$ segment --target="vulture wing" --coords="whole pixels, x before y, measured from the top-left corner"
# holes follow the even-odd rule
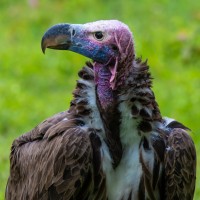
[[[171,126],[170,123],[167,127],[174,126],[179,128],[173,128],[170,132],[167,140],[166,149],[164,160],[165,169],[166,189],[165,187],[166,193],[166,199],[181,199],[179,200],[186,199],[193,199],[194,189],[195,191],[196,168],[196,153],[194,144],[191,138],[186,131],[185,127],[181,126],[180,128],[181,124],[176,122],[174,125],[172,121]]]
[[[11,159],[11,175],[8,182],[6,198],[9,199],[62,199],[70,199],[74,194],[78,195],[79,188],[85,184],[87,178],[85,175],[90,173],[91,167],[92,149],[89,137],[89,134],[76,125],[75,120],[64,120],[68,116],[67,112],[63,112],[47,120],[28,133],[15,140],[12,146]],[[87,195],[87,191],[85,191],[85,195]]]
[[[101,186],[105,182],[100,167],[100,152],[99,148],[101,143],[100,139],[95,132],[95,128],[93,129],[87,124],[84,115],[88,113],[87,94],[87,89],[91,91],[92,90],[89,86],[93,78],[91,68],[85,67],[80,73],[81,79],[78,83],[74,95],[75,97],[71,104],[69,111],[62,112],[44,121],[31,131],[21,136],[14,141],[11,149],[10,162],[10,176],[7,184],[6,193],[6,200],[18,200],[37,199],[45,200],[49,199],[56,200],[83,199],[102,199],[99,197],[105,195]],[[94,191],[97,186],[99,190],[95,193]]]

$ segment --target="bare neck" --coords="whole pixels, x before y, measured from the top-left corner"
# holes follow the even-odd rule
[[[103,110],[107,110],[108,108],[112,106],[115,99],[115,95],[113,91],[110,86],[110,82],[111,73],[109,70],[108,66],[103,66],[100,64],[95,64],[94,68],[95,74],[95,80],[97,91],[97,96],[99,100],[101,106]]]

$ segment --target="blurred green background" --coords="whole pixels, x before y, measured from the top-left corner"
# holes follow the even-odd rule
[[[1,0],[0,5],[0,200],[4,200],[4,192],[7,179],[9,172],[9,154],[12,141],[21,134],[30,130],[44,119],[69,107],[69,102],[72,97],[71,93],[75,85],[78,71],[84,64],[87,59],[72,52],[56,51],[47,50],[46,55],[42,54],[40,47],[41,38],[46,29],[54,24],[62,22],[77,23],[83,23],[103,19],[118,19],[129,25],[134,35],[136,46],[136,54],[144,59],[148,58],[149,63],[154,81],[154,90],[160,108],[163,115],[175,118],[180,121],[193,130],[191,134],[195,142],[198,156],[200,153],[200,137],[198,136],[200,123],[200,110],[199,106],[200,100],[200,4],[198,0],[179,0],[175,1],[159,0],[145,0],[135,1],[117,0],[113,1],[109,0],[101,0],[97,1],[91,0],[59,0],[55,1],[43,0],[21,0],[16,1],[8,0]],[[200,198],[200,180],[198,171],[195,198],[196,200]],[[198,159],[198,167],[200,163]]]

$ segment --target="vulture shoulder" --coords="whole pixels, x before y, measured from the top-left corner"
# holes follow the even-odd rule
[[[47,120],[39,125],[34,129],[18,138],[13,142],[10,159],[11,159],[11,174],[7,190],[7,199],[46,199],[50,197],[53,199],[60,199],[60,195],[66,198],[64,199],[69,199],[81,185],[85,182],[86,176],[89,172],[91,164],[92,154],[92,149],[89,134],[80,127],[76,125],[76,120],[63,120],[67,113],[61,113]],[[23,191],[23,193],[19,193],[16,191]],[[66,194],[66,187],[68,191]]]
[[[196,152],[194,144],[191,138],[188,133],[188,128],[178,122],[174,121],[167,125],[170,131],[166,142],[166,147],[164,159],[165,174],[166,184],[166,193],[167,199],[193,199],[194,189],[195,191],[196,169]]]
[[[11,148],[10,161],[10,176],[8,180],[6,191],[6,199],[19,199],[23,200],[28,199],[54,199],[87,199],[99,184],[101,184],[104,178],[100,169],[100,151],[99,149],[101,142],[100,138],[96,135],[96,130],[91,128],[84,120],[82,115],[89,105],[85,103],[78,111],[77,107],[83,100],[87,101],[87,99],[82,96],[86,93],[82,90],[88,88],[82,84],[78,83],[75,91],[76,95],[70,108],[69,111],[62,112],[46,120],[40,124],[31,131],[21,136],[14,141]],[[86,77],[86,72],[91,72],[90,68],[84,68],[81,73],[82,77],[83,73]],[[104,191],[99,191],[102,195]]]

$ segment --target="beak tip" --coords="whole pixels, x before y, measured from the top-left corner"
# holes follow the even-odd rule
[[[46,47],[45,42],[44,35],[41,42],[41,48],[44,55],[45,53]]]
[[[42,47],[42,51],[44,55],[45,53],[46,48],[44,47]]]

